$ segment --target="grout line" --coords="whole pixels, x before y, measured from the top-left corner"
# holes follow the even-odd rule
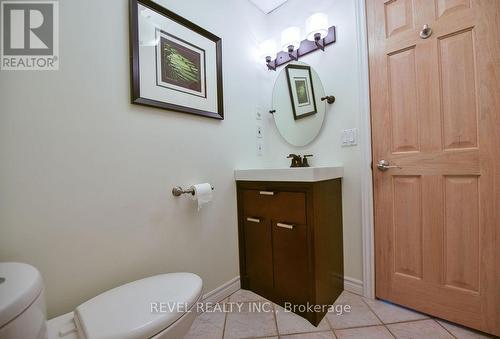
[[[362,302],[362,303],[366,305],[369,311],[379,320],[381,324],[385,324],[382,320],[370,306],[364,299],[363,297],[359,297],[359,298]]]
[[[443,328],[446,332],[452,336],[452,338],[458,339],[456,338],[459,338],[454,335],[437,321],[433,318],[428,318],[430,319],[424,319],[413,321],[400,322],[396,323],[391,323],[387,325],[398,324],[409,323],[422,321],[426,320],[426,321],[430,320],[436,323],[439,327]],[[384,324],[384,326],[388,329],[391,334],[396,337],[392,332],[389,327]]]
[[[457,337],[452,333],[435,318],[433,320],[442,328],[447,332],[454,338],[459,338]]]
[[[278,333],[278,338],[281,338],[281,334],[278,327],[277,321],[276,310],[275,303],[272,303],[273,312],[273,316],[276,329],[277,335]]]
[[[439,322],[445,322],[460,328],[461,329],[474,334],[479,335],[485,336],[488,338],[497,338],[491,334],[470,327],[444,319],[443,319],[436,317],[432,317],[432,319],[436,321],[439,325],[445,328],[450,334],[456,338],[460,338],[455,335],[443,325]]]
[[[224,312],[224,320],[222,338],[220,339],[224,339],[225,335],[225,331],[227,323],[227,319],[228,315],[229,312]],[[221,301],[224,305],[230,302],[230,297],[236,293],[236,292],[240,291],[238,290],[234,292]],[[224,300],[227,300],[227,302],[224,302]]]
[[[384,325],[384,327],[392,337],[396,339],[396,335],[392,333],[388,327],[384,324],[383,327]]]
[[[304,332],[284,334],[282,336],[280,333],[280,338],[283,338],[283,336],[294,336],[314,334],[331,333],[334,335],[334,338],[337,338],[335,334],[334,332],[333,334],[333,330],[320,330],[322,331],[310,332]],[[268,338],[269,336],[268,337],[264,337],[264,338]]]
[[[296,335],[294,336],[305,334],[315,334],[329,332],[333,332],[333,330],[331,329],[324,329],[326,330],[311,331],[299,332],[285,333],[281,334],[280,332],[280,336],[287,336]]]
[[[414,322],[422,321],[427,320],[432,320],[431,316],[426,318],[420,319],[406,320],[396,321],[386,322],[382,322],[382,324],[387,325],[398,324]]]
[[[325,320],[326,318],[326,321],[331,331],[333,332],[334,330],[327,316],[328,314],[328,312],[327,312],[324,317]]]
[[[401,324],[417,322],[429,320],[434,320],[431,318],[425,318],[427,319],[422,319],[410,320],[394,322],[384,323],[384,325],[392,325]]]
[[[415,312],[424,316],[428,318],[419,319],[407,320],[406,320],[390,322],[385,322],[381,319],[367,302],[363,299],[362,298],[363,301],[368,307],[375,315],[381,322],[383,325],[400,324],[405,323],[416,322],[426,320],[431,320],[434,318],[433,317],[415,310],[409,309],[407,310],[414,312]],[[405,308],[404,307],[396,305],[393,306]]]
[[[222,335],[222,339],[224,339],[226,326],[227,322],[228,313],[230,312],[224,312],[225,316],[224,317],[223,331]],[[227,298],[228,300],[229,302],[229,297]]]
[[[335,331],[344,330],[357,329],[362,328],[375,327],[380,326],[384,326],[384,324],[376,324],[372,325],[367,325],[357,326],[347,327],[343,328],[333,329]]]
[[[392,337],[396,338],[396,336],[387,325],[384,324],[384,326],[388,331]]]
[[[394,339],[397,336],[393,333],[391,331],[384,321],[382,321],[382,320],[374,310],[365,300],[363,297],[360,298],[365,305],[366,303],[366,305],[370,311],[374,314],[381,323],[382,325]]]

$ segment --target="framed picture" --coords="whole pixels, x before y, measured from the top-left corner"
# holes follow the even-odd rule
[[[312,79],[310,66],[303,65],[289,64],[286,68],[287,79],[294,118],[296,120],[315,114],[317,111],[314,90]]]
[[[199,115],[217,119],[223,119],[222,51],[222,43],[220,38],[150,0],[130,0],[131,87],[132,103],[149,106],[180,112]]]

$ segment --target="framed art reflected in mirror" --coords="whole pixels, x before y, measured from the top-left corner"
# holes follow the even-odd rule
[[[130,0],[130,24],[132,103],[160,108],[168,110],[204,116],[217,119],[223,119],[222,53],[221,39],[213,34],[150,0]]]
[[[294,118],[296,120],[304,118],[317,113],[316,100],[315,98],[314,87],[312,79],[310,66],[294,64],[289,64],[286,68],[287,79]]]
[[[308,66],[297,68],[300,70],[309,70],[312,78],[312,86],[311,94],[313,99],[302,96],[300,103],[312,102],[316,102],[316,113],[308,115],[304,118],[296,119],[293,110],[287,68],[283,67],[277,75],[273,88],[272,99],[272,110],[274,120],[278,131],[285,141],[294,146],[302,147],[309,144],[318,137],[325,120],[326,106],[325,102],[320,99],[326,96],[325,94],[321,79],[312,66],[300,61],[294,61],[288,65],[299,66]],[[296,93],[297,98],[296,102],[299,103],[299,99],[300,93]],[[301,85],[299,80],[299,92]],[[299,77],[303,76],[299,74]]]

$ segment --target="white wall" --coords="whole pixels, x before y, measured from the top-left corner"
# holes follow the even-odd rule
[[[358,53],[358,43],[355,0],[318,0],[312,1],[290,0],[268,15],[266,19],[267,23],[266,38],[273,38],[279,43],[281,31],[289,26],[296,25],[304,29],[306,18],[316,12],[328,13],[330,25],[335,25],[337,30],[337,42],[326,48],[324,52],[319,51],[306,56],[299,60],[309,64],[317,71],[324,85],[325,93],[336,97],[336,102],[332,105],[328,105],[324,125],[317,139],[305,147],[292,147],[279,135],[271,114],[266,114],[264,133],[265,135],[264,158],[266,167],[289,166],[289,159],[285,158],[289,153],[314,154],[309,163],[316,166],[341,165],[345,166],[345,175],[343,181],[344,254],[345,258],[345,276],[352,278],[362,280],[361,191],[360,183],[361,151],[359,146],[340,147],[342,129],[360,128],[360,115]],[[280,67],[277,72],[265,72],[261,74],[264,84],[262,88],[262,105],[266,112],[271,107],[273,85],[278,72],[284,68]]]
[[[0,261],[20,261],[32,264],[40,269],[46,284],[49,316],[54,316],[69,311],[86,299],[125,282],[155,274],[174,271],[192,271],[202,276],[207,292],[238,275],[236,197],[232,170],[237,167],[255,167],[260,161],[255,155],[255,130],[249,127],[254,121],[253,110],[259,101],[258,66],[255,62],[255,47],[262,37],[264,15],[245,0],[179,1],[160,1],[168,8],[223,38],[224,91],[226,120],[220,121],[129,104],[128,1],[60,0],[60,70],[53,72],[0,72]],[[188,197],[174,198],[170,192],[173,185],[186,184],[209,181],[216,187],[214,202],[199,213]]]

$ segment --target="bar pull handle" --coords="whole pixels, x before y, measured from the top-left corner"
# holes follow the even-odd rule
[[[261,222],[261,220],[257,218],[255,218],[247,217],[246,219],[248,222],[259,223]]]
[[[278,228],[279,227],[289,229],[293,229],[295,226],[293,224],[278,223],[276,224]]]
[[[259,194],[262,195],[273,196],[275,193],[276,192],[268,191],[260,191]]]

